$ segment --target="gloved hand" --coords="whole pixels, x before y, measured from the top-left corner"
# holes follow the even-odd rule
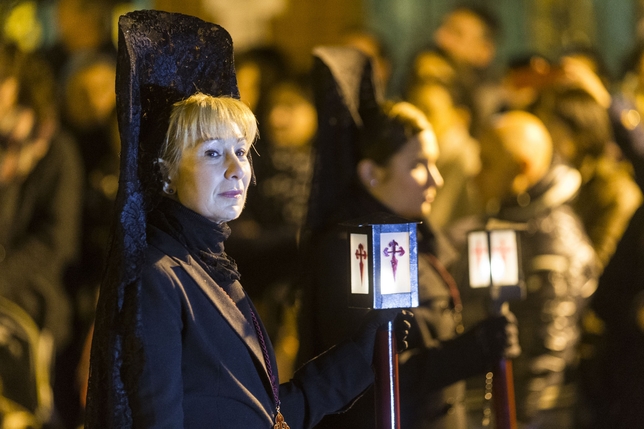
[[[394,331],[396,336],[397,344],[397,352],[401,353],[407,349],[409,345],[407,340],[409,335],[412,324],[411,322],[415,315],[409,310],[403,309],[396,317],[394,324]]]
[[[396,335],[398,352],[400,353],[407,348],[407,338],[413,317],[413,313],[409,310],[397,309],[383,309],[381,310],[371,310],[366,314],[357,330],[351,338],[361,351],[366,360],[370,362],[373,358],[376,337],[376,333],[379,328],[385,326],[389,321],[394,321],[394,331]]]
[[[491,361],[495,361],[501,358],[514,358],[520,355],[521,351],[518,338],[518,331],[517,320],[513,313],[510,312],[506,302],[502,308],[500,316],[493,316],[477,324],[473,329],[480,346],[485,356]]]
[[[506,339],[505,347],[503,356],[508,359],[512,359],[518,357],[521,353],[521,348],[519,342],[518,321],[515,315],[509,310],[509,307],[506,302],[503,308],[502,315],[505,316],[508,322],[505,329]]]

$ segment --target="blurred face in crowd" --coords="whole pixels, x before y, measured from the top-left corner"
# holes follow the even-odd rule
[[[476,179],[482,198],[489,212],[493,212],[493,208],[497,208],[502,200],[526,192],[544,176],[548,170],[552,157],[552,142],[549,132],[538,118],[531,114],[521,111],[511,111],[497,117],[483,134],[480,141],[481,170]]]
[[[21,180],[28,176],[36,165],[45,155],[49,149],[51,135],[53,131],[53,124],[46,123],[36,127],[34,110],[17,106],[0,119],[0,186]]]
[[[60,0],[57,4],[57,21],[60,38],[66,49],[70,52],[77,52],[86,49],[93,49],[99,47],[104,42],[107,37],[103,22],[107,12],[105,7],[102,2],[98,2],[83,0]]]
[[[480,147],[481,169],[476,179],[477,184],[484,204],[493,206],[498,205],[500,200],[512,195],[512,184],[515,178],[520,172],[520,167],[518,163],[511,152],[509,152],[494,129],[489,129],[481,136],[480,143]]]
[[[286,147],[284,146],[297,147],[304,146],[309,144],[315,133],[317,128],[317,116],[315,108],[312,104],[301,92],[296,86],[287,83],[281,84],[272,90],[270,96],[270,105],[268,115],[268,126],[267,131],[269,139],[272,145]]]
[[[237,67],[236,74],[241,100],[243,101],[255,112],[257,108],[260,96],[261,72],[259,65],[253,62],[245,62]]]
[[[495,53],[495,48],[493,44],[486,35],[486,27],[484,22],[472,12],[465,10],[456,10],[447,16],[444,22],[437,30],[434,36],[435,43],[458,63],[467,65],[479,68],[483,68],[489,65],[493,58]]]
[[[410,92],[408,101],[417,107],[424,113],[431,125],[439,141],[439,146],[446,143],[449,144],[449,139],[443,138],[445,134],[457,127],[465,127],[469,126],[469,115],[465,109],[455,106],[451,95],[445,86],[437,83],[422,83],[414,86]]]
[[[65,91],[65,112],[70,122],[78,128],[85,129],[106,124],[110,118],[116,104],[116,98],[113,86],[116,74],[114,66],[106,62],[97,62],[79,71],[70,79]]]
[[[399,151],[392,156],[385,167],[374,164],[372,177],[367,183],[368,190],[374,197],[398,215],[410,219],[421,219],[428,216],[437,191],[443,184],[443,179],[436,166],[439,150],[434,133],[430,130],[425,130],[411,138]]]
[[[173,181],[176,188],[176,196],[183,205],[216,223],[229,221],[238,217],[243,209],[252,173],[248,157],[250,146],[249,142],[243,137],[230,136],[226,138],[218,138],[207,140],[193,147],[185,149],[178,166],[177,174]]]

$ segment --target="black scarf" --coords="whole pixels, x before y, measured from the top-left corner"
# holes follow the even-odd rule
[[[150,214],[149,223],[170,235],[182,244],[206,271],[216,283],[225,288],[241,278],[235,261],[224,252],[224,242],[232,232],[226,223],[216,223],[193,211],[176,201],[169,198],[163,198],[156,209]]]

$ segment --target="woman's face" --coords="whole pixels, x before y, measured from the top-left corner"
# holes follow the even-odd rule
[[[436,164],[439,152],[435,136],[432,131],[426,130],[413,137],[393,156],[385,167],[376,166],[375,179],[370,184],[371,193],[381,202],[399,216],[411,219],[421,219],[428,216],[438,188],[442,187],[443,179],[438,170]]]
[[[217,223],[233,220],[240,215],[244,206],[252,172],[248,157],[250,145],[244,138],[230,137],[229,138],[208,140],[184,151],[180,160],[176,177],[171,179],[176,191],[176,196],[183,205],[192,210]]]

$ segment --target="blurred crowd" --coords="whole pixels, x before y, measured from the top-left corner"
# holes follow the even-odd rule
[[[436,164],[443,181],[425,221],[444,233],[460,256],[448,267],[460,288],[464,328],[480,322],[487,313],[485,292],[468,287],[465,232],[500,222],[514,225],[522,234],[522,265],[527,297],[509,306],[517,317],[522,354],[514,362],[518,417],[528,427],[541,427],[539,421],[555,421],[561,428],[641,427],[643,422],[644,342],[644,211],[641,207],[644,182],[644,46],[636,47],[619,76],[609,76],[599,54],[589,46],[570,47],[555,57],[532,51],[513,58],[500,68],[492,68],[502,30],[496,17],[486,9],[462,6],[447,14],[427,45],[414,56],[401,98],[421,110],[431,125],[440,152]],[[0,428],[40,427],[75,428],[81,425],[94,306],[108,247],[113,203],[118,188],[119,142],[114,93],[116,50],[111,38],[111,6],[91,0],[59,0],[57,6],[58,43],[31,53],[5,39],[0,46]],[[250,190],[244,215],[230,224],[233,232],[225,247],[243,272],[242,282],[256,304],[276,349],[281,379],[289,379],[297,362],[313,356],[297,356],[300,338],[307,337],[301,303],[303,285],[300,246],[306,225],[317,118],[310,75],[293,67],[287,55],[275,46],[263,46],[236,53],[236,69],[241,97],[257,115],[260,133],[251,157],[257,184]],[[392,67],[387,48],[368,30],[351,28],[338,39],[372,57],[376,79],[386,90]],[[469,379],[463,401],[468,408],[469,428],[485,426],[485,378]]]

